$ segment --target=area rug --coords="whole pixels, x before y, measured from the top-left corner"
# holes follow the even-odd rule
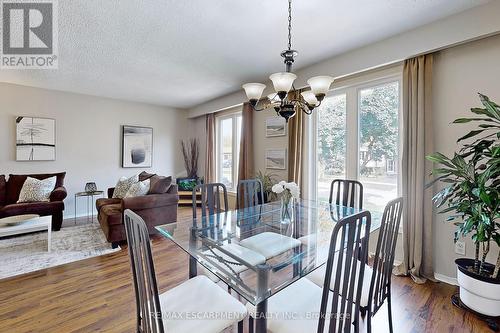
[[[120,248],[112,249],[111,244],[107,242],[99,224],[88,224],[61,228],[61,230],[56,232],[52,232],[51,252],[47,253],[47,232],[42,232],[0,239],[0,279],[35,271],[68,263],[84,259],[103,255],[115,252],[120,250]]]

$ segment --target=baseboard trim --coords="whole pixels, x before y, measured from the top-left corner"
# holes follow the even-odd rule
[[[452,285],[458,286],[458,283],[456,278],[450,277],[442,274],[436,273],[434,273],[434,276],[436,280]]]

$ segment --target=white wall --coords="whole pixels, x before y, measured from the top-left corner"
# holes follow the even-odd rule
[[[65,185],[68,191],[66,202],[65,218],[74,216],[74,192],[83,191],[86,182],[95,181],[100,189],[106,189],[113,186],[119,177],[132,175],[141,172],[143,169],[121,169],[121,125],[132,125],[153,127],[154,140],[153,145],[154,152],[153,165],[148,171],[164,175],[174,175],[184,169],[179,148],[179,141],[185,133],[186,123],[185,112],[169,108],[77,94],[54,91],[9,84],[0,83],[0,174],[23,174],[67,171]],[[56,120],[56,161],[38,162],[15,162],[15,120],[16,116],[28,116],[52,118]],[[79,199],[77,216],[86,213],[86,199]]]
[[[500,36],[495,36],[455,47],[439,52],[435,58],[433,86],[433,103],[435,146],[435,150],[450,156],[458,149],[456,139],[463,135],[473,128],[474,124],[464,124],[460,125],[450,124],[454,119],[473,115],[470,111],[470,107],[482,107],[476,93],[480,92],[488,96],[494,101],[500,104]],[[456,277],[456,271],[454,260],[461,256],[455,254],[453,239],[454,226],[445,220],[445,216],[435,214],[434,223],[434,238],[435,272],[439,278],[441,274],[447,277]],[[474,248],[471,241],[467,239],[466,248],[466,257],[474,257]],[[498,247],[492,244],[491,252],[498,255]],[[490,262],[494,262],[493,253],[489,257]]]

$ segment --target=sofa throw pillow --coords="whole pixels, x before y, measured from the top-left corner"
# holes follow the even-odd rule
[[[132,185],[127,192],[124,198],[128,198],[142,196],[147,195],[150,189],[150,179],[148,179],[144,181],[140,181],[133,184]]]
[[[143,181],[147,179],[149,179],[154,176],[156,175],[154,174],[152,174],[145,171],[143,171],[137,176],[139,177],[139,181]]]
[[[30,202],[45,202],[50,201],[50,196],[51,192],[55,189],[56,181],[56,175],[42,180],[39,180],[31,177],[27,177],[21,189],[19,197],[17,203]]]
[[[116,198],[123,199],[131,186],[139,181],[138,176],[139,175],[135,175],[129,178],[125,177],[121,177],[117,183],[114,190],[112,198]]]
[[[150,187],[149,194],[163,194],[167,192],[170,187],[172,182],[172,178],[171,176],[167,177],[155,175],[156,176],[151,177],[150,180]]]

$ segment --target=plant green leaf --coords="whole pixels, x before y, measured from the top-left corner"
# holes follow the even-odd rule
[[[457,144],[459,142],[475,136],[483,132],[485,130],[475,130],[471,131],[467,134],[463,136],[457,140]]]

